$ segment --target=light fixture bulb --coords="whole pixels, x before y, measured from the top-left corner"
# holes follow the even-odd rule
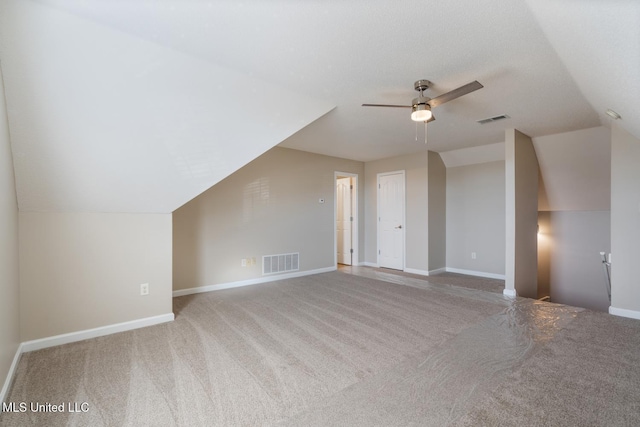
[[[432,117],[432,113],[428,104],[418,104],[413,106],[413,110],[411,114],[411,120],[418,122],[424,122],[430,120]]]

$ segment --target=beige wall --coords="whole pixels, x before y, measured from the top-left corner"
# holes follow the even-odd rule
[[[18,213],[12,157],[1,73],[0,69],[0,273],[0,390],[3,386],[20,341],[19,328],[19,271],[18,248]]]
[[[612,128],[611,141],[612,145],[611,184],[611,240],[612,262],[612,308],[635,311],[635,316],[640,318],[640,283],[638,271],[638,266],[640,259],[640,140],[627,132],[615,123]]]
[[[494,161],[485,163],[447,168],[447,194],[446,199],[447,211],[447,267],[481,273],[504,275],[505,271],[505,161]],[[472,259],[472,253],[476,253],[476,259]]]
[[[20,250],[20,271],[21,291],[20,295],[21,339],[25,341],[172,313],[171,274],[172,239],[171,234],[171,214],[59,213],[30,213],[19,214]],[[150,283],[150,295],[140,296],[141,283]]]
[[[334,202],[335,184],[334,171],[358,174],[359,195],[360,231],[359,253],[363,255],[364,163],[283,148],[275,147],[174,212],[173,218],[174,240],[173,264],[174,268],[174,290],[224,284],[262,277],[262,255],[300,252],[300,271],[335,267],[335,235]],[[256,258],[256,265],[241,267],[242,258]],[[319,204],[321,198],[326,201]]]
[[[429,267],[428,228],[428,154],[425,152],[374,161],[365,163],[365,262],[372,264],[377,264],[377,174],[381,173],[401,170],[405,170],[406,188],[406,208],[405,212],[406,220],[405,263],[407,269],[428,272]]]
[[[428,152],[428,231],[429,247],[428,252],[429,256],[428,271],[435,271],[446,267],[446,237],[447,233],[446,226],[446,168],[439,154],[435,152]]]
[[[505,290],[515,290],[521,296],[532,298],[538,298],[537,281],[537,234],[539,169],[536,155],[531,138],[514,129],[506,129],[505,134],[505,205],[506,209],[505,216],[506,231],[505,252]]]

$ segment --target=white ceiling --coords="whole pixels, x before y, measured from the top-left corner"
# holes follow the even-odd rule
[[[404,109],[363,108],[362,103],[408,104],[415,95],[413,81],[425,78],[435,83],[427,95],[433,97],[476,79],[486,87],[434,109],[436,120],[428,125],[428,149],[440,152],[502,142],[507,126],[537,137],[609,124],[603,110],[610,107],[623,115],[621,126],[640,138],[640,81],[640,2],[629,0],[461,0],[453,2],[426,1],[339,0],[221,0],[213,1],[5,0],[1,8],[0,53],[5,82],[21,210],[170,211],[278,142],[287,147],[364,161],[426,150],[421,125],[416,142],[416,127]],[[474,121],[503,113],[512,118],[481,126]]]

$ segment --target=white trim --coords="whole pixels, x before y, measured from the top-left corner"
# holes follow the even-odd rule
[[[461,269],[446,267],[446,272],[456,273],[461,274],[470,275],[479,277],[490,278],[494,279],[505,280],[505,274],[499,274],[491,273],[476,271]]]
[[[175,316],[172,312],[166,314],[140,319],[86,330],[63,334],[45,338],[24,342],[21,345],[23,353],[70,343],[117,333],[173,321]]]
[[[517,297],[517,293],[515,289],[506,289],[506,287],[503,291],[503,295],[513,298]]]
[[[177,290],[173,291],[173,297],[175,297],[208,292],[253,285],[271,282],[286,279],[299,277],[329,272],[338,270],[336,266],[334,266],[312,270],[300,271],[279,275],[274,275],[239,281],[199,287]]]
[[[414,269],[410,268],[406,268],[405,267],[404,272],[418,275],[429,276],[429,272],[424,270]]]
[[[609,314],[624,317],[640,320],[640,311],[631,310],[613,307],[614,306],[610,306],[609,309]]]
[[[18,347],[15,355],[6,377],[4,384],[0,393],[0,403],[4,402],[15,374],[20,357],[23,351],[23,342]]]
[[[358,194],[359,189],[358,174],[344,172],[334,171],[334,263],[337,267],[337,205],[337,181],[338,177],[351,178],[353,179],[352,205],[352,216],[354,220],[352,224],[352,246],[353,250],[352,257],[352,266],[356,266],[359,265],[359,237],[358,233],[359,225]]]
[[[440,269],[430,270],[428,271],[428,275],[436,275],[444,273],[447,271],[446,268],[438,268]]]
[[[362,266],[370,267],[375,268],[379,268],[379,264],[365,261],[366,262],[361,263]]]

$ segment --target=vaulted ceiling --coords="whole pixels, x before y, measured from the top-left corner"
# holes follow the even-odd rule
[[[220,0],[212,1],[4,0],[0,6],[0,58],[4,80],[20,209],[49,211],[170,212],[276,144],[313,152],[365,161],[430,149],[441,152],[502,142],[507,126],[536,137],[608,124],[607,107],[622,115],[621,126],[640,138],[640,2],[629,0],[461,0],[453,2],[420,1]],[[484,88],[434,109],[436,120],[428,125],[428,146],[424,146],[424,129],[410,120],[406,109],[362,108],[361,103],[409,104],[415,95],[413,81],[427,78],[435,84],[427,93],[430,98],[477,79]],[[477,120],[507,113],[509,119],[480,126]]]

